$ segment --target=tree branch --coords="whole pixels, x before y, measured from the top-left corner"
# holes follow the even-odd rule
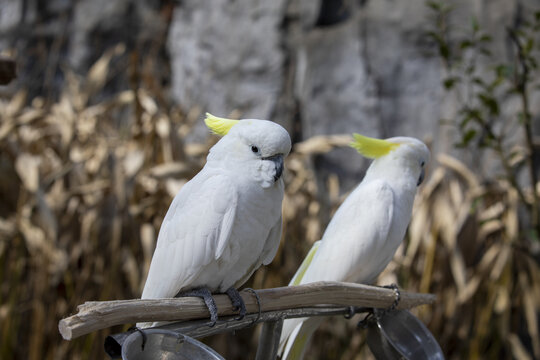
[[[117,325],[138,322],[171,321],[187,321],[208,318],[208,311],[202,299],[190,297],[182,298],[158,299],[141,299],[95,302],[87,302],[79,306],[77,314],[61,320],[59,324],[59,330],[64,339],[70,340],[91,332]],[[326,305],[325,307],[348,306],[379,308],[386,308],[391,306],[395,299],[395,292],[390,289],[358,284],[333,282],[318,282],[309,284],[268,289],[257,290],[260,300],[261,312],[281,311]],[[435,299],[435,295],[401,292],[401,297],[398,308],[403,309],[415,307],[424,304],[432,303]],[[226,295],[214,295],[219,316],[227,316],[235,314],[229,299]],[[248,314],[258,314],[259,308],[254,294],[244,290],[241,295],[245,303]]]

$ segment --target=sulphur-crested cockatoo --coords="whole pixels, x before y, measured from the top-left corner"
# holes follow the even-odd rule
[[[416,189],[424,178],[424,167],[429,160],[430,154],[426,145],[417,139],[406,137],[397,137],[381,140],[354,134],[354,141],[350,144],[361,154],[368,158],[374,159],[367,171],[363,180],[346,199],[333,216],[321,240],[315,243],[291,281],[290,286],[318,281],[338,281],[371,284],[389,263],[403,238],[410,220]],[[307,347],[310,337],[322,321],[322,317],[285,320],[280,341],[280,351],[283,359],[301,359]]]
[[[210,292],[227,292],[236,307],[242,311],[243,304],[236,291],[236,299],[227,291],[243,284],[261,264],[265,265],[271,262],[277,251],[281,237],[282,221],[281,211],[284,188],[282,176],[284,160],[291,148],[291,141],[288,133],[283,127],[271,121],[251,119],[239,120],[222,119],[208,114],[204,122],[214,133],[224,136],[210,149],[205,166],[198,174],[182,187],[171,203],[160,229],[156,246],[141,299],[169,298],[179,294],[200,296],[204,298],[214,322],[217,318],[217,312]],[[152,323],[142,323],[138,327],[148,327]]]

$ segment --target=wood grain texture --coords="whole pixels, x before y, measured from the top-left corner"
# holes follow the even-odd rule
[[[78,313],[59,321],[59,330],[64,339],[70,340],[94,331],[121,324],[140,322],[167,321],[185,321],[208,318],[209,313],[202,299],[189,297],[183,298],[157,299],[140,299],[94,302],[86,302],[78,307]],[[327,282],[316,282],[303,285],[257,290],[260,300],[262,312],[276,311],[326,305],[330,307],[345,306],[384,308],[390,307],[395,299],[395,292],[391,289],[351,283]],[[420,305],[432,303],[435,299],[435,295],[401,292],[401,298],[398,309],[412,308]],[[219,316],[227,316],[235,314],[229,299],[225,294],[214,295]],[[252,292],[244,290],[240,293],[245,303],[248,314],[256,314],[259,310],[256,298]]]

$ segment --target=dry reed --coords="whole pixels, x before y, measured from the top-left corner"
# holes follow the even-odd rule
[[[123,91],[105,100],[95,100],[107,82],[109,60],[123,49],[117,48],[106,53],[89,71],[87,78],[68,76],[68,86],[58,101],[49,106],[41,98],[34,98],[28,106],[23,90],[9,100],[0,100],[0,265],[0,359],[102,359],[104,337],[112,331],[122,331],[126,326],[101,331],[71,342],[61,340],[57,327],[59,319],[72,313],[78,304],[91,300],[129,299],[139,296],[161,221],[174,194],[203,166],[207,151],[216,139],[212,137],[206,143],[185,143],[185,139],[201,116],[199,111],[183,114],[173,107],[165,108],[154,100],[155,94],[144,88]],[[520,246],[519,206],[516,192],[503,182],[481,183],[472,171],[455,159],[441,155],[427,182],[420,190],[406,241],[380,280],[383,284],[394,280],[409,291],[437,293],[439,302],[416,313],[429,325],[449,359],[476,358],[540,358],[538,319],[540,300],[540,271],[538,262]],[[320,237],[328,220],[327,209],[335,210],[342,199],[338,176],[331,176],[323,187],[314,180],[313,159],[319,154],[347,144],[348,137],[316,137],[297,145],[285,164],[287,191],[283,206],[284,232],[280,251],[271,265],[256,272],[248,285],[257,288],[285,285],[313,242]],[[353,322],[335,317],[322,326],[309,353],[310,358],[329,359],[359,359],[369,355],[362,332],[356,331]],[[228,359],[254,358],[257,332],[246,331],[214,337],[206,341]]]

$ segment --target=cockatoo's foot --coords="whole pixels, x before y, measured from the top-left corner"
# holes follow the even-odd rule
[[[400,291],[397,285],[395,284],[390,284],[392,285],[387,285],[382,287],[392,289],[394,290],[395,298],[394,303],[385,311],[391,311],[395,310],[398,306],[400,301],[401,295]]]
[[[136,332],[135,331],[140,333],[142,337],[141,350],[142,351],[144,351],[144,348],[146,343],[147,337],[144,329],[142,329],[136,326],[134,326],[130,328],[127,330]]]
[[[239,316],[235,319],[237,320],[241,320],[245,317],[246,313],[246,309],[245,304],[242,298],[236,288],[232,287],[230,287],[226,292],[227,296],[230,298],[233,308],[234,311],[238,311]]]
[[[213,327],[216,323],[218,319],[218,315],[217,306],[210,290],[204,286],[200,288],[192,289],[192,290],[180,293],[178,296],[181,297],[189,297],[187,296],[199,297],[203,299],[209,311],[211,323],[210,327]]]

